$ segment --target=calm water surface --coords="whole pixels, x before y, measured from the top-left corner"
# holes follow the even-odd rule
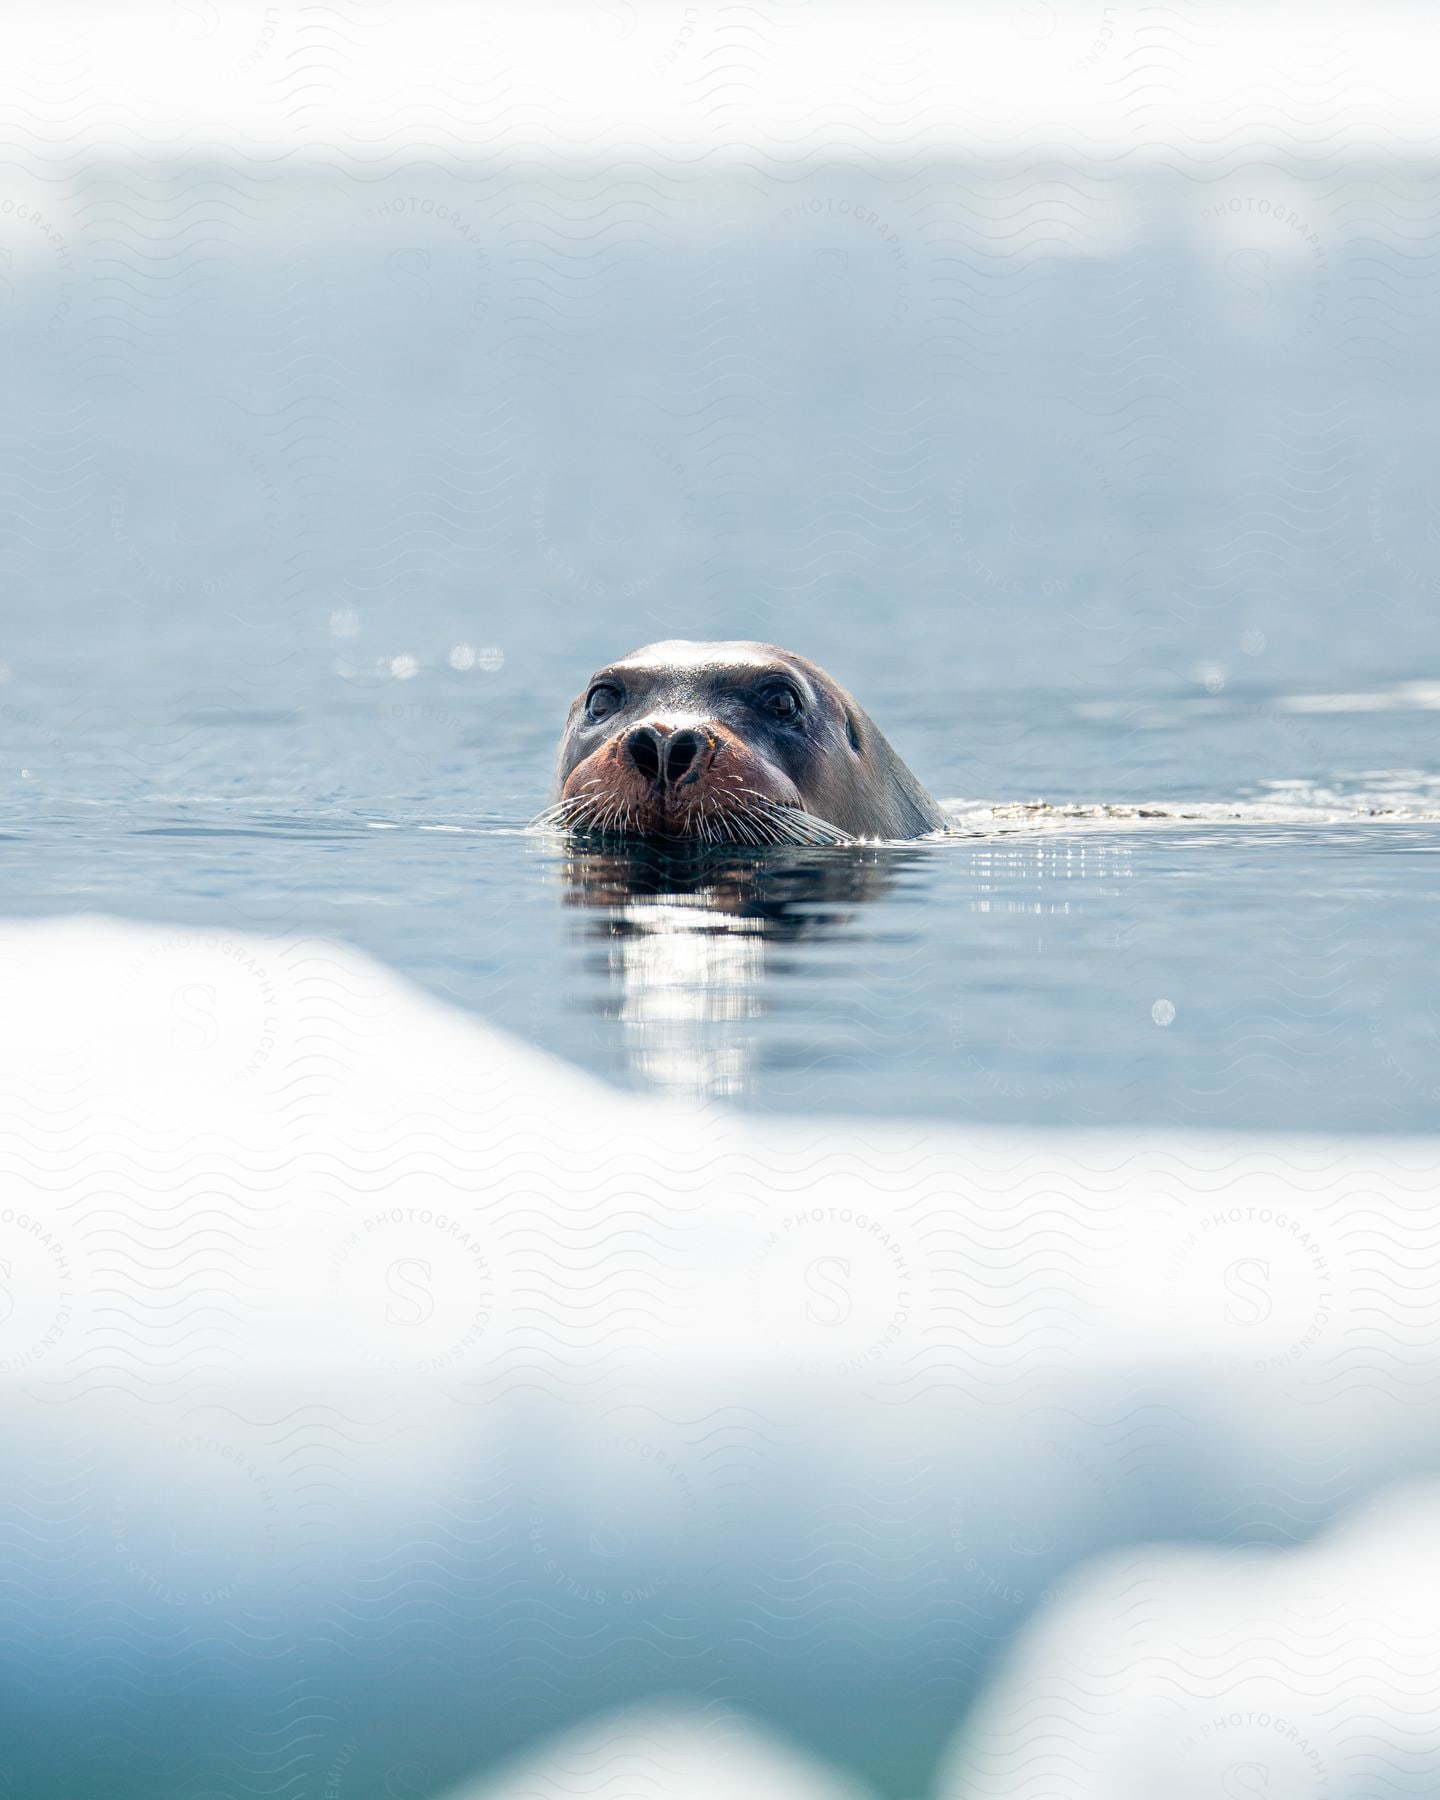
[[[1440,839],[1427,786],[1414,771],[1279,788],[1241,783],[1240,817],[1125,818],[958,810],[955,837],[896,847],[682,854],[574,844],[524,830],[542,795],[560,694],[533,699],[521,667],[490,672],[448,679],[443,703],[411,704],[383,691],[347,695],[345,705],[276,715],[208,708],[128,748],[181,762],[144,779],[122,759],[72,776],[85,798],[63,792],[31,727],[37,764],[6,811],[6,905],[17,913],[99,911],[177,926],[331,935],[353,942],[442,997],[614,1081],[652,1092],[725,1099],[763,1109],[922,1115],[964,1121],[1424,1130],[1440,1122],[1434,920]],[[1050,717],[1047,731],[1089,774],[1066,783],[1078,795],[1118,797],[1128,750],[1114,725]],[[1248,713],[1191,723],[1175,712],[1165,754],[1223,761],[1225,725],[1255,735]],[[900,693],[885,716],[919,767],[957,774],[942,722],[909,731]],[[1419,754],[1432,717],[1422,712],[1365,716],[1380,752]],[[311,758],[309,780],[282,792],[301,753]],[[1353,742],[1354,714],[1335,722]]]
[[[247,165],[87,167],[54,202],[70,261],[27,266],[4,319],[9,431],[1,442],[0,908],[16,916],[90,909],[180,927],[336,934],[439,995],[622,1084],[746,1105],[975,1121],[1412,1130],[1440,1125],[1434,919],[1440,741],[1440,540],[1433,499],[1440,365],[1407,220],[1434,208],[1436,172],[1317,164],[1285,177],[1325,242],[1323,265],[1207,172],[934,166],[671,171],[459,164],[369,177]],[[600,661],[661,636],[766,637],[814,657],[852,687],[934,793],[967,801],[1250,807],[1241,823],[977,818],[947,844],[680,866],[575,852],[520,830],[543,803],[564,706]]]

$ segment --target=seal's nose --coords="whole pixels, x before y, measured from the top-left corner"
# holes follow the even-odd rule
[[[642,725],[633,729],[626,738],[626,749],[633,763],[647,781],[661,780],[668,785],[677,784],[691,769],[707,745],[703,733],[689,729],[673,731]]]

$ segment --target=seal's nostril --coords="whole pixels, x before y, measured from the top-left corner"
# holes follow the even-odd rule
[[[674,733],[666,742],[665,773],[667,781],[673,784],[679,781],[691,767],[704,744],[704,740],[698,732],[685,730]]]
[[[631,759],[646,781],[654,781],[659,775],[661,759],[661,740],[653,729],[641,726],[633,730],[626,740],[626,747]]]
[[[631,730],[624,740],[625,749],[635,767],[646,781],[676,785],[697,767],[708,741],[702,732],[691,730],[672,731],[667,728],[642,725]]]

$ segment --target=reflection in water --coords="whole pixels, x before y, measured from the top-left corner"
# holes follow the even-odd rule
[[[637,844],[568,849],[562,868],[568,904],[589,910],[584,935],[604,943],[615,995],[603,1009],[619,1021],[630,1073],[643,1086],[678,1097],[739,1097],[748,1091],[754,1070],[755,1042],[744,1026],[766,1007],[767,960],[779,946],[853,938],[856,910],[891,891],[901,869],[925,854],[913,847],[722,849]]]

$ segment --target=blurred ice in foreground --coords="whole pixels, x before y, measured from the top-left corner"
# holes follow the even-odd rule
[[[1425,1484],[1393,1492],[1358,1519],[1304,1550],[1278,1554],[1179,1551],[1151,1546],[1100,1561],[1081,1577],[1074,1598],[1033,1627],[946,1757],[935,1800],[1242,1800],[1246,1795],[1284,1800],[1432,1800],[1440,1784],[1440,1487]],[[861,1800],[862,1791],[729,1712],[669,1705],[620,1711],[564,1735],[482,1787],[465,1789],[452,1800],[743,1800]]]
[[[132,1679],[158,1630],[236,1628],[215,1678],[248,1679],[254,1620],[284,1621],[277,1643],[366,1604],[359,1647],[386,1659],[391,1725],[423,1721],[448,1668],[391,1661],[388,1634],[403,1617],[428,1644],[445,1631],[471,1655],[442,1708],[465,1729],[447,1768],[490,1769],[497,1744],[556,1744],[492,1794],[826,1795],[841,1789],[728,1713],[618,1713],[554,1740],[598,1705],[634,1705],[670,1682],[744,1705],[798,1731],[796,1671],[816,1694],[885,1690],[862,1719],[835,1708],[835,1762],[912,1728],[939,1742],[980,1692],[942,1790],[946,1800],[1219,1800],[1223,1796],[1388,1800],[1440,1793],[1440,1567],[1431,1488],[1295,1550],[1399,1476],[1432,1472],[1440,1326],[1433,1144],[1421,1140],[950,1131],[903,1123],[753,1119],[616,1095],[328,942],[144,929],[92,918],[0,929],[0,1085],[11,1111],[0,1145],[0,1357],[8,1471],[37,1527],[16,1538],[4,1681],[83,1731],[113,1684],[135,1743],[166,1728]],[[85,1498],[78,1526],[58,1502],[62,1474]],[[120,1584],[116,1655],[96,1660]],[[1165,1537],[1224,1549],[1135,1548]],[[1023,1648],[986,1691],[1016,1629]]]
[[[1440,1785],[1440,1489],[1427,1483],[1393,1491],[1353,1520],[1305,1549],[1277,1554],[1143,1547],[1093,1564],[1068,1604],[1034,1624],[958,1739],[937,1791],[939,1800],[1238,1800],[1250,1795],[1282,1800],[1432,1800]]]
[[[869,1793],[727,1709],[665,1703],[618,1712],[590,1722],[545,1745],[538,1753],[505,1769],[493,1782],[460,1790],[451,1800],[598,1800],[810,1800],[869,1800]]]

